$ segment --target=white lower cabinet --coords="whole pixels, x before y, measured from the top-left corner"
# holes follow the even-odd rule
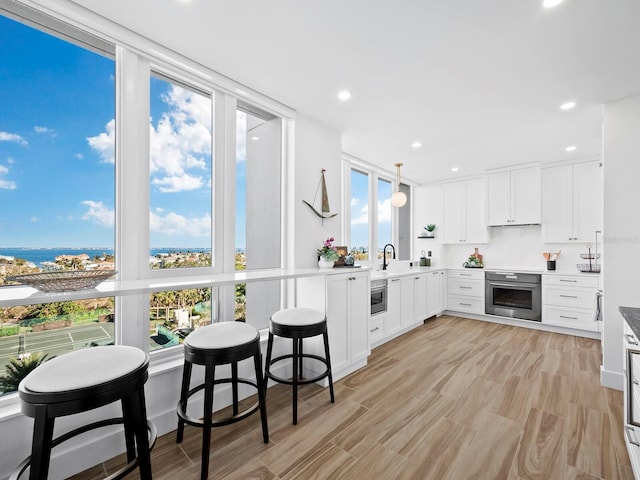
[[[370,345],[375,347],[423,323],[425,319],[438,314],[444,310],[443,292],[443,282],[446,272],[442,271],[420,272],[410,272],[387,279],[387,311],[371,316],[369,323]]]
[[[324,277],[312,277],[299,279],[297,285],[297,305],[310,307],[326,312],[331,359],[334,381],[347,375],[365,365],[369,352],[370,277],[367,271],[344,274],[331,274]],[[323,354],[322,339],[314,337],[305,341],[305,350],[311,353]]]
[[[445,271],[435,271],[426,274],[426,313],[425,317],[428,318],[441,313],[445,308],[444,296],[446,292],[444,288],[445,276]]]
[[[624,417],[624,438],[635,478],[640,478],[640,342],[629,326],[626,320],[623,324],[624,330],[622,344],[625,357],[623,366],[625,378],[624,385],[623,405]]]
[[[596,293],[599,287],[599,276],[576,275],[544,274],[542,278],[542,323],[545,324],[589,331],[599,331],[599,323],[595,321],[595,311]]]
[[[447,310],[469,313],[480,314],[485,314],[485,296],[484,271],[467,270],[451,270],[448,272],[447,291]]]

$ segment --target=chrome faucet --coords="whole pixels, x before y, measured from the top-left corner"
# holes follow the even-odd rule
[[[392,251],[392,259],[396,259],[395,248],[392,244],[389,243],[384,246],[383,251],[383,259],[382,270],[386,270],[387,269],[386,254],[387,247],[391,247]]]

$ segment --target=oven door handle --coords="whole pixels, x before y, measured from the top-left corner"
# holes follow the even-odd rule
[[[491,281],[488,285],[492,287],[496,286],[500,287],[517,288],[527,288],[534,289],[538,288],[541,284],[523,283],[507,283],[495,282]]]

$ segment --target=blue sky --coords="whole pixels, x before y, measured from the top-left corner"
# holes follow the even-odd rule
[[[114,61],[60,40],[0,16],[0,77],[2,81],[0,119],[0,247],[36,247],[91,246],[112,247],[114,242],[114,166],[113,151],[115,104]],[[151,146],[151,247],[209,247],[211,242],[211,116],[212,100],[208,97],[152,77],[150,124]],[[244,196],[241,191],[238,196],[239,225],[244,223]],[[239,227],[236,246],[245,247],[244,229]],[[244,169],[244,148],[239,147],[238,170]]]

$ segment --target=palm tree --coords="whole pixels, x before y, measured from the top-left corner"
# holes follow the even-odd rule
[[[6,374],[0,378],[0,393],[7,393],[17,391],[19,383],[23,379],[38,366],[46,361],[48,355],[41,352],[35,352],[29,356],[21,359],[13,357],[9,359],[9,364],[5,366]]]

